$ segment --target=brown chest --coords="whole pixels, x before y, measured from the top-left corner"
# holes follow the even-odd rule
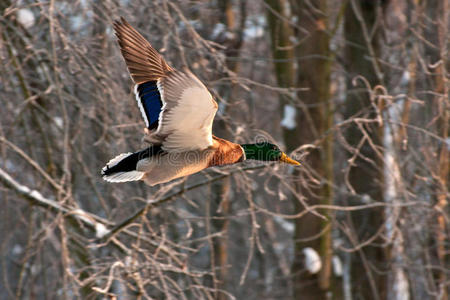
[[[239,144],[237,144],[218,138],[214,136],[213,138],[215,151],[210,160],[208,167],[224,165],[237,163],[243,161],[244,155],[242,148]]]

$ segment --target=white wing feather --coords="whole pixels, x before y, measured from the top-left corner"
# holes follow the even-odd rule
[[[163,150],[170,152],[182,152],[192,150],[204,149],[212,145],[212,125],[215,114],[217,110],[217,104],[207,89],[196,76],[188,71],[185,72],[175,71],[165,78],[158,80],[158,89],[160,89],[163,106],[160,116],[158,128],[152,135],[157,138],[161,138]]]
[[[111,175],[106,176],[102,176],[104,180],[110,182],[119,182],[136,181],[142,179],[143,175],[145,174],[144,172],[136,171],[130,171],[126,172],[118,172]]]
[[[185,90],[181,96],[182,102],[166,115],[164,115],[164,125],[160,128],[167,132],[173,132],[167,136],[163,144],[163,148],[167,151],[188,150],[203,149],[212,145],[212,124],[215,113],[215,107],[212,102],[210,93],[205,89],[197,87],[193,87]],[[200,99],[207,99],[205,102]]]
[[[139,94],[138,89],[137,91],[138,85],[137,83],[134,87],[135,98],[137,102],[139,110],[140,110],[143,119],[144,119],[147,128],[149,126],[149,122],[145,111],[142,104]]]
[[[121,161],[127,157],[133,154],[134,153],[129,152],[127,153],[122,153],[110,160],[102,170],[102,176],[105,181],[112,182],[119,182],[134,181],[139,180],[143,177],[144,173],[145,172],[136,171],[120,172],[114,173],[110,175],[104,175],[104,172],[109,168],[111,168],[115,166]]]

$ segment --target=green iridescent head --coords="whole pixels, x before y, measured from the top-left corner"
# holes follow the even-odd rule
[[[267,142],[260,142],[262,143],[250,144],[240,144],[244,150],[246,159],[250,159],[264,161],[277,161],[284,162],[290,164],[296,165],[300,165],[300,163],[290,158],[275,145]]]

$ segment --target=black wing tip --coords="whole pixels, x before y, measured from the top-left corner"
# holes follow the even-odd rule
[[[102,168],[100,173],[102,177],[104,177],[110,175],[112,173],[111,170],[111,169],[108,164],[106,165]]]

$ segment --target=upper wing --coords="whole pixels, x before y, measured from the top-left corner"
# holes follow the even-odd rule
[[[131,26],[125,19],[121,18],[121,21],[114,22],[114,27],[122,53],[132,78],[136,84],[135,91],[137,103],[149,131],[146,140],[156,144],[162,144],[163,150],[177,152],[200,149],[204,149],[212,145],[212,124],[217,108],[217,104],[207,89],[196,76],[187,70],[183,72],[172,69],[158,52],[150,45],[148,41]]]
[[[114,27],[120,48],[122,54],[124,58],[130,74],[133,80],[136,84],[135,89],[136,100],[147,128],[151,130],[157,128],[159,121],[159,116],[162,109],[162,104],[160,92],[157,86],[157,80],[165,76],[169,72],[173,70],[162,57],[139,32],[137,32],[123,17],[121,20],[114,23]]]
[[[153,136],[162,140],[162,146],[164,150],[171,152],[179,152],[200,149],[204,149],[212,145],[212,123],[217,110],[217,104],[214,100],[209,92],[199,79],[189,71],[184,72],[178,71],[169,72],[168,76],[158,80],[158,87],[161,92],[163,105],[162,111],[160,115],[159,126]]]
[[[155,81],[162,77],[164,77],[166,73],[172,70],[172,69],[163,58],[150,44],[143,36],[139,33],[122,17],[121,20],[114,23],[114,27],[120,48],[132,78],[137,85],[150,81]]]

